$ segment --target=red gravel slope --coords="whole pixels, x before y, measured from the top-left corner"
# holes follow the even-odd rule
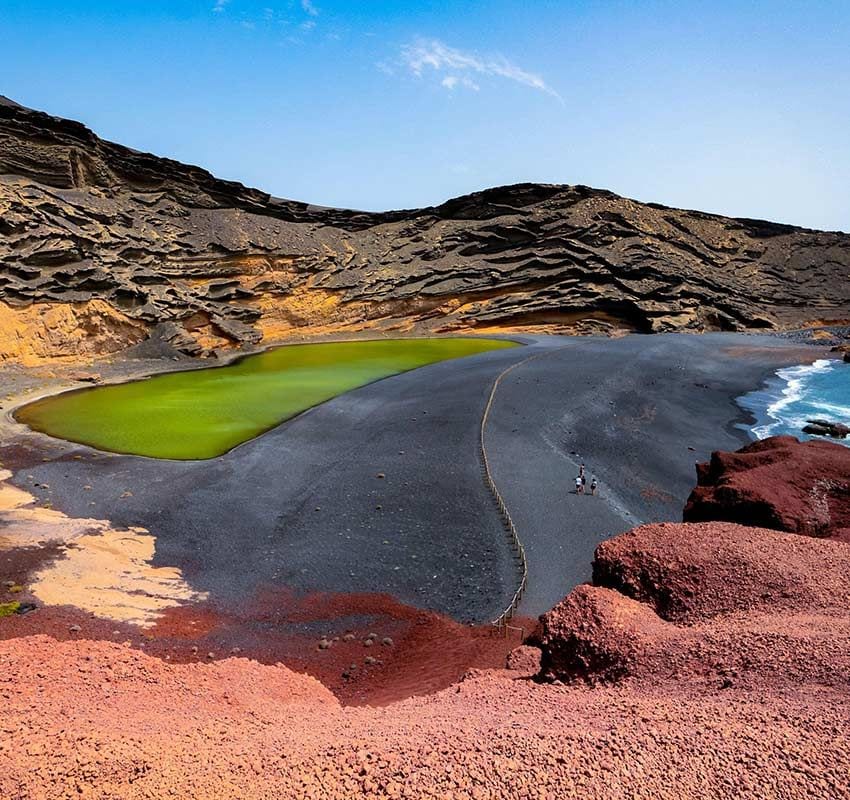
[[[806,687],[794,692],[692,691],[685,688],[622,685],[603,688],[542,686],[504,672],[484,673],[439,694],[382,708],[341,708],[319,684],[280,667],[261,666],[239,659],[208,665],[172,665],[111,643],[85,641],[57,643],[43,636],[0,643],[0,692],[4,701],[0,747],[0,791],[4,797],[51,800],[62,798],[190,798],[206,799],[401,797],[469,798],[563,798],[812,797],[847,798],[850,705],[846,691]]]
[[[3,698],[0,793],[9,798],[210,798],[351,797],[527,798],[850,797],[846,777],[850,764],[850,618],[847,583],[850,546],[730,524],[647,525],[599,547],[596,575],[610,586],[581,586],[543,619],[544,672],[558,683],[542,684],[528,679],[534,660],[527,649],[515,660],[521,670],[478,672],[440,693],[380,707],[343,707],[320,682],[285,668],[234,658],[207,664],[171,664],[125,646],[97,641],[62,641],[38,635],[0,642],[0,694]]]

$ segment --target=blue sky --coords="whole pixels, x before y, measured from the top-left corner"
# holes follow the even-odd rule
[[[290,198],[367,210],[421,206],[484,187],[522,181],[585,183],[646,201],[850,232],[850,2],[668,0],[525,2],[345,2],[338,0],[193,0],[59,3],[45,0],[0,0],[1,92],[26,105],[85,122],[101,136],[140,149],[202,165],[217,174]]]

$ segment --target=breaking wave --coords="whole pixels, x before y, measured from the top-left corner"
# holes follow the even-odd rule
[[[802,440],[822,438],[801,432],[808,420],[818,418],[850,425],[850,367],[840,361],[822,359],[810,364],[779,369],[763,388],[745,395],[738,399],[739,405],[753,415],[756,421],[746,427],[754,438],[761,439],[776,435],[792,435]],[[850,445],[850,440],[831,440]]]

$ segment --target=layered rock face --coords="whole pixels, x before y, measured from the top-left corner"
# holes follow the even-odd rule
[[[753,443],[734,453],[714,452],[709,463],[699,464],[697,468],[698,484],[688,499],[683,517],[686,522],[722,520],[819,537],[828,537],[850,543],[850,448],[828,442],[812,441],[802,443],[790,436],[780,436]]]
[[[526,330],[681,330],[778,328],[850,318],[850,285],[842,279],[850,265],[850,236],[647,205],[587,187],[524,184],[484,191],[429,208],[385,213],[357,213],[277,199],[237,183],[218,180],[206,171],[103,141],[81,124],[45,115],[0,99],[0,306],[9,326],[26,327],[49,306],[64,305],[74,314],[94,300],[106,303],[122,336],[106,335],[94,342],[100,352],[113,351],[152,334],[193,355],[298,336],[372,329],[382,331]],[[0,359],[74,356],[77,348],[56,343],[27,356],[7,346]]]

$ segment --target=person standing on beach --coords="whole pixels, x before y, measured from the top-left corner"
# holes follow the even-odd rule
[[[582,476],[576,476],[575,482],[576,490],[576,494],[583,494],[583,489]]]
[[[594,475],[591,481],[590,490],[591,488],[591,495],[596,495],[597,493],[598,484],[597,480]]]

